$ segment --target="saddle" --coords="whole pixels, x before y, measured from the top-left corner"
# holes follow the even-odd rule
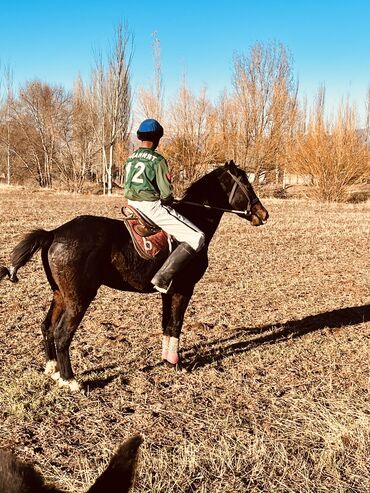
[[[122,207],[121,211],[123,215],[123,221],[132,239],[135,248],[138,254],[145,260],[150,260],[167,257],[172,249],[172,237],[156,225],[142,213],[128,204],[126,207]]]

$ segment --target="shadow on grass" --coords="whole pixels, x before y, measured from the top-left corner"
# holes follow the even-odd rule
[[[103,388],[114,380],[120,378],[122,385],[126,385],[129,383],[128,379],[123,377],[123,373],[119,366],[113,364],[109,365],[102,366],[88,370],[86,370],[82,373],[85,377],[82,383],[84,390],[92,391],[93,389]]]
[[[256,347],[266,344],[272,344],[285,341],[289,339],[301,337],[309,333],[328,328],[333,329],[361,324],[370,321],[370,304],[366,305],[350,307],[329,311],[305,317],[299,320],[291,320],[281,324],[270,324],[259,327],[243,327],[239,328],[229,337],[213,341],[203,342],[194,346],[192,349],[183,351],[184,360],[183,365],[188,372],[211,364],[220,362],[237,354],[244,353]],[[148,366],[142,369],[142,371],[148,371],[153,368],[161,365],[161,362],[156,365]],[[248,340],[239,341],[242,336],[247,336]],[[258,336],[251,339],[249,336]]]

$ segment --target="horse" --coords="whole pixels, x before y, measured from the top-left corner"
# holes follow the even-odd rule
[[[130,490],[133,481],[139,447],[143,440],[138,434],[129,439],[120,446],[103,473],[97,479],[88,491],[88,493],[126,493]],[[0,492],[7,493],[67,493],[51,485],[46,484],[41,474],[36,470],[32,464],[22,462],[7,450],[0,450]]]
[[[79,216],[51,231],[37,229],[27,234],[14,249],[11,256],[11,268],[0,267],[0,280],[7,276],[15,283],[18,269],[27,263],[40,248],[43,266],[53,294],[50,308],[41,326],[47,359],[45,373],[50,375],[62,386],[68,386],[72,391],[80,389],[71,366],[69,349],[73,336],[87,309],[101,285],[124,291],[147,293],[155,292],[150,281],[163,262],[163,258],[146,260],[139,256],[123,221],[106,217],[86,215]],[[205,245],[192,260],[188,267],[179,273],[173,281],[170,292],[162,295],[162,327],[163,331],[162,358],[169,365],[169,351],[178,355],[180,335],[185,313],[195,286],[208,268],[208,247],[216,231],[224,212],[232,212],[256,226],[265,224],[269,214],[257,196],[244,170],[231,161],[215,168],[190,185],[183,197],[172,207],[205,233]]]

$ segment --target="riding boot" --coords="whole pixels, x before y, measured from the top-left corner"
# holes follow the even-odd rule
[[[187,265],[197,252],[185,242],[178,245],[178,246],[165,261],[162,266],[152,279],[151,282],[156,290],[162,293],[167,293],[169,290],[173,279],[175,275]]]

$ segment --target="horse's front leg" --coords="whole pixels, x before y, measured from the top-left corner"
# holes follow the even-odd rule
[[[185,312],[190,300],[193,291],[191,288],[191,291],[186,293],[181,293],[175,292],[171,294],[162,295],[163,308],[162,319],[163,336],[162,349],[162,359],[174,366],[178,365],[180,360],[179,355],[179,340]]]

